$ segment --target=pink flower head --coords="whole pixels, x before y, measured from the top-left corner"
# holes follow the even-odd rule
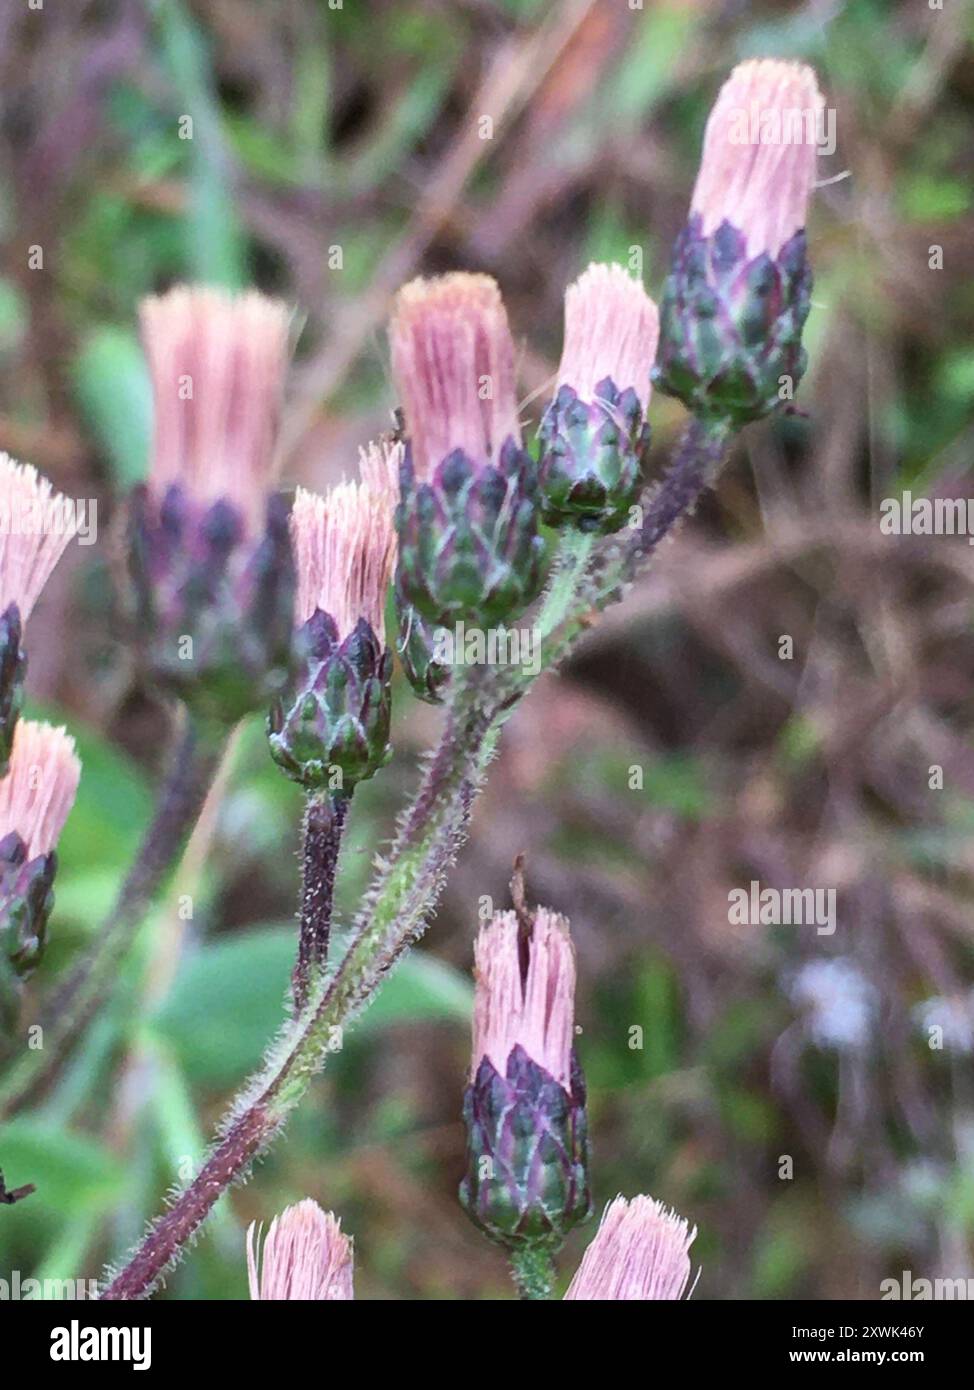
[[[251,1299],[270,1301],[295,1300],[310,1301],[354,1299],[352,1241],[340,1231],[340,1222],[309,1198],[287,1208],[272,1221],[260,1252],[260,1228],[253,1222],[247,1232],[248,1279]]]
[[[564,343],[557,385],[569,385],[585,402],[595,399],[595,387],[608,376],[620,393],[633,387],[645,413],[650,397],[650,370],[654,362],[659,334],[658,309],[641,284],[618,265],[593,264],[566,290]]]
[[[806,221],[807,208],[816,176],[817,134],[824,104],[813,69],[801,64],[769,59],[739,63],[723,86],[708,119],[701,162],[690,208],[701,217],[703,235],[712,234],[725,220],[745,235],[748,254],[753,257],[765,252],[773,258]]]
[[[179,287],[164,295],[143,300],[140,312],[143,337],[153,385],[154,415],[151,479],[160,492],[177,483],[205,506],[222,499],[234,504],[251,533],[260,529],[271,480],[275,440],[288,355],[290,314],[288,307],[253,290],[236,295],[209,288]]]
[[[0,614],[12,603],[17,603],[22,621],[26,621],[40,593],[77,528],[75,508],[72,500],[56,492],[48,481],[29,465],[21,464],[0,452]]]
[[[297,575],[296,622],[301,626],[318,608],[332,616],[342,641],[364,617],[381,642],[386,597],[396,553],[394,511],[398,490],[398,470],[403,451],[403,444],[382,442],[362,451],[361,466],[362,482],[342,482],[323,496],[298,488],[291,514],[291,534]]]
[[[82,766],[75,752],[75,743],[63,727],[20,719],[15,730],[8,774],[0,782],[0,840],[15,831],[26,844],[28,860],[54,850],[75,799]]]
[[[490,276],[457,272],[432,279],[416,279],[404,286],[397,295],[390,327],[393,378],[403,407],[417,479],[428,482],[439,464],[454,450],[461,449],[476,468],[495,462],[508,437],[521,445],[515,389],[514,350],[506,314],[498,286]]]
[[[586,1250],[579,1267],[565,1295],[568,1300],[608,1301],[625,1300],[680,1300],[685,1293],[691,1273],[689,1249],[696,1235],[696,1228],[690,1229],[686,1220],[649,1196],[638,1196],[629,1201],[619,1196],[607,1206],[596,1234]]]
[[[567,920],[543,907],[538,909],[530,935],[524,935],[514,912],[499,913],[481,929],[475,947],[476,980],[471,1078],[475,1078],[482,1059],[486,1057],[500,1074],[504,1076],[512,1049],[519,1044],[531,1059],[551,1075],[565,1090],[570,1089],[571,1058],[574,1026],[575,960]]]

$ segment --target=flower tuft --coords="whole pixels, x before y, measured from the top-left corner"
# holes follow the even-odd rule
[[[0,612],[4,612],[12,602],[17,604],[22,622],[28,618],[43,588],[77,529],[74,501],[59,493],[33,466],[17,462],[4,453],[0,453]]]
[[[254,290],[234,295],[214,288],[177,287],[166,294],[144,300],[139,313],[153,387],[155,417],[150,478],[161,494],[176,483],[203,505],[228,500],[240,512],[249,531],[257,531],[262,524],[274,459],[274,448],[289,349],[290,309]]]
[[[520,445],[515,379],[514,350],[505,309],[497,284],[490,276],[458,272],[431,279],[418,278],[405,285],[397,295],[390,327],[392,371],[404,412],[416,477],[429,482],[440,462],[459,448],[476,468],[495,462],[508,438]]]
[[[650,395],[650,370],[654,362],[659,333],[659,318],[656,305],[639,282],[617,264],[592,264],[566,289],[564,343],[556,384],[570,386],[582,400],[591,401],[599,394],[595,389],[608,377],[620,392],[633,388],[645,413]]]
[[[298,487],[291,515],[291,532],[297,575],[295,622],[300,627],[318,608],[332,616],[342,641],[363,617],[381,639],[386,598],[396,554],[394,511],[398,490],[398,471],[403,451],[403,444],[382,442],[361,451],[362,482],[342,482],[322,496]]]
[[[703,235],[709,236],[726,221],[744,234],[749,257],[766,252],[773,258],[805,224],[809,200],[816,176],[817,142],[815,137],[824,103],[813,69],[803,64],[768,59],[747,61],[736,66],[720,91],[707,123],[702,157],[690,209],[701,216]]]
[[[520,1044],[527,1056],[566,1089],[570,1089],[576,971],[574,951],[566,918],[539,907],[530,936],[525,937],[515,912],[499,913],[481,929],[475,948],[476,981],[471,1078],[475,1078],[483,1058],[487,1058],[501,1076],[505,1074],[512,1050]]]
[[[638,1196],[629,1201],[619,1196],[607,1206],[599,1226],[565,1295],[566,1300],[610,1301],[623,1300],[679,1300],[685,1295],[691,1272],[689,1249],[696,1235],[696,1228],[689,1228],[688,1222],[663,1204],[647,1196]]]
[[[253,1222],[247,1232],[247,1258],[250,1295],[253,1300],[273,1301],[292,1300],[312,1301],[353,1299],[353,1242],[341,1232],[340,1222],[310,1198],[289,1207],[272,1221],[260,1250],[260,1228]]]
[[[16,726],[8,774],[0,783],[0,840],[15,831],[26,846],[28,859],[47,854],[55,847],[75,798],[80,778],[81,764],[76,754],[74,740],[63,727],[21,719]]]

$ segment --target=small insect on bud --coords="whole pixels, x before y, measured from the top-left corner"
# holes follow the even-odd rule
[[[306,1199],[289,1207],[272,1221],[260,1250],[260,1229],[253,1222],[247,1232],[248,1279],[251,1299],[270,1301],[293,1300],[310,1301],[354,1299],[352,1241],[340,1231],[340,1222],[330,1213],[325,1213],[314,1200]]]
[[[23,703],[23,689],[27,660],[22,646],[24,625],[47,581],[77,528],[74,502],[59,493],[31,466],[18,463],[0,452],[0,776],[6,775],[16,725]]]
[[[133,495],[129,521],[129,561],[135,595],[136,633],[145,645],[149,672],[162,688],[184,700],[197,714],[226,726],[261,705],[279,685],[288,662],[293,604],[293,573],[285,502],[272,492],[275,437],[288,355],[290,314],[286,307],[253,291],[236,296],[203,288],[178,288],[163,297],[147,299],[141,309],[142,331],[152,380],[155,417],[150,477]]]
[[[823,102],[813,70],[801,64],[764,60],[741,63],[726,82],[709,117],[689,220],[678,238],[662,304],[659,359],[653,380],[665,391],[680,398],[700,419],[722,421],[738,426],[768,414],[792,395],[806,367],[800,335],[810,306],[811,274],[806,255],[805,220],[815,179],[819,126]]]
[[[40,961],[46,941],[46,926],[54,902],[53,886],[56,869],[56,845],[76,795],[81,769],[73,740],[63,728],[21,719],[17,725],[8,773],[0,782],[0,1018],[8,1025],[16,1013],[21,984]]]
[[[466,1174],[460,1188],[461,1201],[473,1220],[491,1238],[511,1248],[532,1243],[559,1245],[569,1230],[588,1216],[592,1207],[587,1174],[587,1130],[584,1083],[573,1047],[575,962],[566,919],[541,908],[527,932],[514,913],[500,913],[480,931],[475,950],[476,978],[471,1079],[463,1099],[467,1136]]]
[[[612,1301],[621,1300],[680,1300],[685,1293],[691,1273],[689,1250],[697,1232],[683,1218],[648,1196],[637,1196],[629,1202],[619,1196],[607,1206],[597,1232],[587,1249],[565,1296],[566,1300]]]
[[[309,791],[328,789],[346,792],[381,768],[389,759],[392,655],[384,640],[384,611],[396,549],[393,513],[402,444],[382,442],[361,453],[362,482],[342,482],[323,497],[298,488],[292,511],[291,529],[297,572],[297,589],[294,675],[284,697],[275,702],[269,717],[269,738],[272,755],[285,772]]]
[[[555,398],[545,414],[539,431],[542,447],[539,475],[547,521],[555,525],[571,523],[583,530],[611,532],[623,525],[638,494],[643,463],[649,444],[649,426],[644,422],[650,394],[650,373],[655,357],[659,330],[657,308],[640,284],[618,265],[592,265],[566,290],[564,343]]]
[[[412,604],[429,623],[451,625],[460,619],[483,628],[516,619],[540,589],[543,544],[537,533],[537,470],[522,446],[517,411],[513,344],[498,286],[489,276],[455,273],[430,280],[416,279],[398,292],[390,329],[393,374],[403,407],[407,437],[396,522],[400,540],[397,588],[401,608]]]

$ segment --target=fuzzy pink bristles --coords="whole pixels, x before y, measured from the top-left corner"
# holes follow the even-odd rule
[[[508,437],[520,444],[515,383],[514,350],[504,306],[497,283],[489,276],[457,272],[433,279],[416,279],[402,288],[396,298],[390,329],[393,378],[403,407],[417,478],[428,481],[438,464],[455,449],[462,449],[476,467],[494,461]]]
[[[690,208],[701,216],[703,234],[710,235],[725,219],[745,235],[749,256],[766,252],[774,258],[784,244],[805,224],[808,204],[816,176],[818,122],[824,105],[814,71],[806,65],[774,60],[753,60],[737,65],[724,85],[708,118],[701,162]]]
[[[481,1060],[486,1056],[500,1074],[504,1076],[511,1051],[518,1044],[563,1087],[569,1089],[574,1020],[575,960],[567,919],[539,907],[529,939],[522,941],[517,915],[512,912],[499,913],[480,930],[475,947],[475,994],[471,1077],[475,1077]]]
[[[351,632],[360,618],[366,618],[378,638],[382,641],[385,603],[396,552],[394,510],[398,492],[398,471],[403,451],[402,443],[381,442],[361,451],[362,482],[342,482],[323,496],[298,488],[291,513],[291,532],[297,578],[295,617],[300,626],[320,607],[335,620],[341,640]]]
[[[0,452],[0,613],[13,603],[18,605],[22,622],[26,621],[39,595],[77,528],[74,502],[54,490],[49,482],[30,465],[19,463]]]
[[[20,718],[15,731],[8,774],[0,782],[0,839],[15,830],[27,846],[28,859],[48,853],[55,847],[75,799],[81,772],[81,764],[75,752],[75,743],[64,728]]]
[[[690,1229],[687,1221],[660,1203],[647,1196],[638,1196],[627,1202],[621,1195],[607,1206],[597,1232],[585,1252],[580,1265],[565,1295],[566,1300],[610,1301],[627,1300],[680,1300],[685,1293],[691,1273],[689,1249],[696,1235],[696,1228]]]
[[[140,310],[142,332],[152,380],[154,403],[154,431],[150,478],[160,492],[177,483],[205,505],[226,498],[241,512],[250,532],[261,528],[273,467],[275,442],[289,348],[290,310],[254,290],[236,295],[209,288],[179,287],[164,295],[143,300]]]
[[[566,290],[564,342],[557,385],[568,384],[586,402],[594,399],[596,385],[609,376],[620,391],[634,387],[644,411],[648,408],[650,392],[650,371],[655,360],[659,331],[658,309],[641,284],[617,264],[593,264]]]
[[[260,1229],[253,1222],[247,1232],[247,1258],[250,1295],[253,1300],[274,1301],[290,1300],[313,1301],[354,1299],[352,1241],[340,1231],[340,1222],[330,1213],[326,1213],[311,1198],[289,1207],[272,1221],[260,1252]]]

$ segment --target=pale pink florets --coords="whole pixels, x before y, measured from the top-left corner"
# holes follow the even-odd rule
[[[272,1221],[260,1250],[260,1229],[253,1222],[247,1232],[248,1279],[251,1299],[267,1301],[297,1300],[310,1301],[354,1299],[352,1241],[341,1232],[340,1223],[331,1213],[325,1213],[314,1200],[307,1199],[287,1208]]]
[[[686,1291],[691,1271],[689,1248],[696,1235],[696,1228],[690,1229],[686,1220],[649,1196],[638,1196],[628,1202],[620,1196],[607,1206],[596,1234],[587,1249],[565,1296],[569,1300],[609,1301],[624,1300],[680,1300]]]
[[[726,220],[745,235],[750,257],[766,252],[774,258],[786,242],[806,224],[807,208],[816,177],[818,123],[824,104],[813,70],[803,64],[757,59],[738,65],[724,84],[708,119],[701,162],[690,209],[701,216],[703,234],[710,235]]]
[[[152,382],[154,403],[154,430],[150,477],[159,492],[176,483],[205,505],[226,498],[240,511],[249,530],[255,531],[262,526],[267,491],[271,485],[275,443],[289,349],[290,312],[286,305],[253,291],[235,295],[214,289],[179,286],[163,296],[144,299],[139,313]]]
[[[0,839],[15,830],[25,843],[29,860],[54,849],[75,799],[81,772],[81,764],[75,752],[75,743],[63,727],[20,719],[15,730],[8,774],[0,782]]]
[[[295,617],[300,626],[319,608],[332,616],[342,640],[352,631],[361,617],[366,619],[381,642],[386,595],[396,554],[394,511],[398,490],[398,471],[404,446],[383,441],[362,451],[361,464],[362,482],[342,482],[323,496],[298,488],[291,513],[291,532],[297,580]]]
[[[608,376],[620,392],[634,388],[645,413],[650,397],[650,371],[655,360],[659,331],[658,309],[643,287],[619,265],[592,264],[566,291],[564,343],[557,384],[571,386],[584,401],[594,400],[596,386]]]
[[[443,459],[455,449],[461,449],[476,467],[495,461],[508,437],[520,444],[515,383],[514,350],[506,314],[498,286],[489,276],[457,272],[433,279],[417,279],[402,287],[396,298],[390,329],[393,378],[402,404],[417,477],[426,482]]]
[[[482,1058],[487,1057],[499,1073],[504,1076],[511,1051],[519,1043],[530,1057],[566,1089],[570,1089],[571,1059],[574,1023],[575,959],[566,919],[541,907],[537,912],[531,934],[525,939],[514,912],[499,913],[481,929],[475,947],[476,982],[471,1077],[475,1077]]]
[[[0,452],[0,614],[12,603],[17,603],[22,621],[26,621],[40,593],[77,528],[75,503],[55,490],[31,465],[21,464]]]

